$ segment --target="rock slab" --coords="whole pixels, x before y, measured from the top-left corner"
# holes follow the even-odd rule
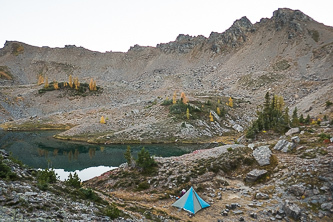
[[[253,155],[256,160],[260,166],[270,165],[270,158],[272,154],[272,153],[268,146],[262,146],[260,147],[259,147],[253,151]]]
[[[265,170],[261,170],[255,169],[251,171],[247,174],[246,178],[246,182],[252,183],[256,181],[261,178],[267,174],[267,171]]]
[[[281,151],[285,153],[289,151],[290,150],[292,150],[295,146],[295,144],[287,141],[285,140],[279,140],[276,144],[273,149],[276,150]]]

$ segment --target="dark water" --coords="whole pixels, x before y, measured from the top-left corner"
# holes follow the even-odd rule
[[[0,131],[0,148],[12,153],[14,157],[20,160],[25,164],[34,168],[54,168],[58,174],[62,179],[67,178],[69,172],[77,172],[82,180],[85,180],[101,174],[102,173],[125,162],[124,153],[128,145],[97,145],[68,141],[56,140],[51,136],[60,132],[50,131],[24,132],[10,132]],[[144,145],[130,145],[133,157],[137,157],[137,153],[144,147],[152,155],[164,157],[173,156],[177,156],[194,151],[194,150],[208,148],[209,145],[181,145],[173,144],[169,145],[161,144],[148,144]]]

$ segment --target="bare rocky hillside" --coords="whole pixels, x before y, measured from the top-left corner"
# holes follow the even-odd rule
[[[0,122],[4,128],[15,129],[47,128],[58,127],[71,129],[59,135],[58,138],[72,138],[106,143],[130,141],[137,142],[212,141],[231,132],[242,132],[255,116],[255,111],[267,91],[283,96],[291,112],[296,106],[300,113],[309,114],[313,117],[332,116],[332,110],[325,106],[325,101],[333,101],[333,65],[333,28],[317,22],[300,11],[295,11],[288,9],[277,9],[271,18],[265,18],[253,25],[245,16],[238,20],[227,30],[222,33],[212,32],[209,37],[180,35],[172,42],[159,44],[155,47],[134,46],[127,53],[115,52],[101,53],[70,45],[63,48],[35,47],[24,43],[8,41],[0,51]],[[86,92],[79,94],[72,90],[63,89],[39,93],[43,85],[37,86],[38,76],[47,77],[49,81],[66,82],[70,75],[77,77],[81,83],[89,83],[91,77],[95,79],[100,89],[93,93]],[[160,106],[167,97],[171,100],[175,91],[179,100],[181,92],[185,92],[191,106],[200,109],[200,114],[193,113],[188,120],[185,114],[171,115],[168,106]],[[216,115],[216,108],[220,103],[225,115]],[[225,105],[230,96],[235,104],[232,108]],[[101,115],[107,118],[106,124],[99,124]],[[213,123],[209,118],[210,111],[214,117]]]

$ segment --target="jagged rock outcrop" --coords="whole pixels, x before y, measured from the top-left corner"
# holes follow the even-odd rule
[[[244,16],[240,19],[235,21],[231,27],[224,32],[222,33],[212,32],[210,35],[208,40],[212,43],[211,49],[216,53],[220,53],[223,48],[226,47],[236,47],[240,45],[245,42],[246,42],[247,38],[247,33],[250,32],[255,32],[255,27],[254,29],[253,25],[248,18]]]

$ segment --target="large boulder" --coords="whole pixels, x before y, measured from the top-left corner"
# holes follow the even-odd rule
[[[261,166],[269,165],[270,163],[270,158],[272,154],[272,153],[268,146],[261,146],[259,147],[253,151],[253,155],[256,160],[259,164]]]
[[[286,200],[283,206],[283,210],[284,210],[287,216],[291,217],[296,220],[298,220],[300,218],[301,214],[301,210],[297,204],[293,203],[288,200]]]
[[[267,171],[265,170],[261,170],[255,169],[251,171],[247,174],[246,178],[246,182],[251,183],[252,183],[263,177],[267,174]]]
[[[295,149],[295,144],[287,141],[285,140],[279,140],[276,144],[273,149],[276,150],[281,151],[286,153],[287,152],[293,149],[294,147]]]
[[[285,133],[286,136],[290,136],[296,133],[299,133],[300,131],[299,127],[295,127],[297,128],[292,128]]]

